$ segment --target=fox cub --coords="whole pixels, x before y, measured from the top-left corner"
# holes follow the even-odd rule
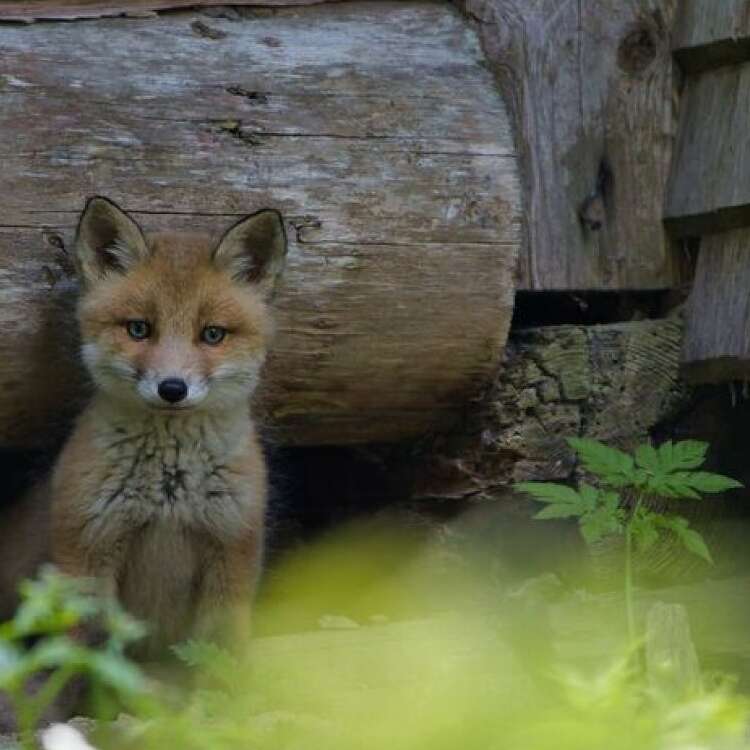
[[[252,595],[262,564],[266,494],[266,467],[250,414],[249,397],[257,385],[272,327],[267,301],[286,258],[286,237],[279,213],[263,210],[233,225],[218,242],[193,234],[144,234],[134,220],[108,199],[96,197],[88,201],[76,232],[75,255],[82,287],[78,310],[83,359],[96,387],[93,399],[79,420],[58,461],[51,479],[51,538],[53,562],[66,574],[96,578],[105,593],[116,596],[128,612],[150,624],[150,634],[142,650],[150,655],[189,635],[211,637],[228,611],[242,611]]]

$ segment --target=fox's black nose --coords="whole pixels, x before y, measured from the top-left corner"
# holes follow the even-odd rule
[[[162,381],[158,387],[158,395],[164,400],[170,403],[176,403],[184,399],[188,392],[188,387],[184,380],[176,378],[169,378]]]

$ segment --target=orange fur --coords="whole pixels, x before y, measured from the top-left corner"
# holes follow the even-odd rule
[[[193,633],[205,636],[216,631],[221,614],[250,600],[262,565],[267,471],[248,406],[273,328],[265,299],[283,260],[286,244],[278,215],[263,211],[230,230],[218,245],[206,237],[181,234],[144,235],[126,214],[104,199],[92,199],[82,217],[75,249],[84,287],[79,306],[83,356],[98,390],[63,450],[52,477],[52,546],[54,562],[67,574],[98,578],[104,591],[118,597],[124,606],[151,626],[151,634],[143,649],[151,654]],[[163,400],[159,385],[167,378],[183,379],[187,395],[176,404]],[[201,337],[206,325],[224,328],[227,336],[218,344],[207,344]],[[149,337],[136,340],[128,331],[128,321],[147,321]]]

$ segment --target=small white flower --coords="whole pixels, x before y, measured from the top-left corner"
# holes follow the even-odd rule
[[[96,750],[79,731],[65,724],[54,724],[42,732],[40,736],[42,746],[44,750]]]

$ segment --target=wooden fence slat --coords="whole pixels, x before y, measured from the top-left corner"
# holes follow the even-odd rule
[[[693,288],[687,304],[685,337],[682,358],[684,374],[692,382],[716,382],[750,377],[750,275],[750,229],[741,229],[702,238]]]
[[[681,67],[688,73],[694,73],[724,65],[736,63],[750,59],[750,4],[745,0],[683,0],[675,27],[674,54]]]
[[[750,182],[747,177],[750,166],[750,129],[747,122],[750,109],[750,62],[742,65],[722,68],[704,73],[690,79],[682,101],[680,131],[665,209],[665,220],[671,232],[680,236],[697,236],[705,233],[750,225]]]

